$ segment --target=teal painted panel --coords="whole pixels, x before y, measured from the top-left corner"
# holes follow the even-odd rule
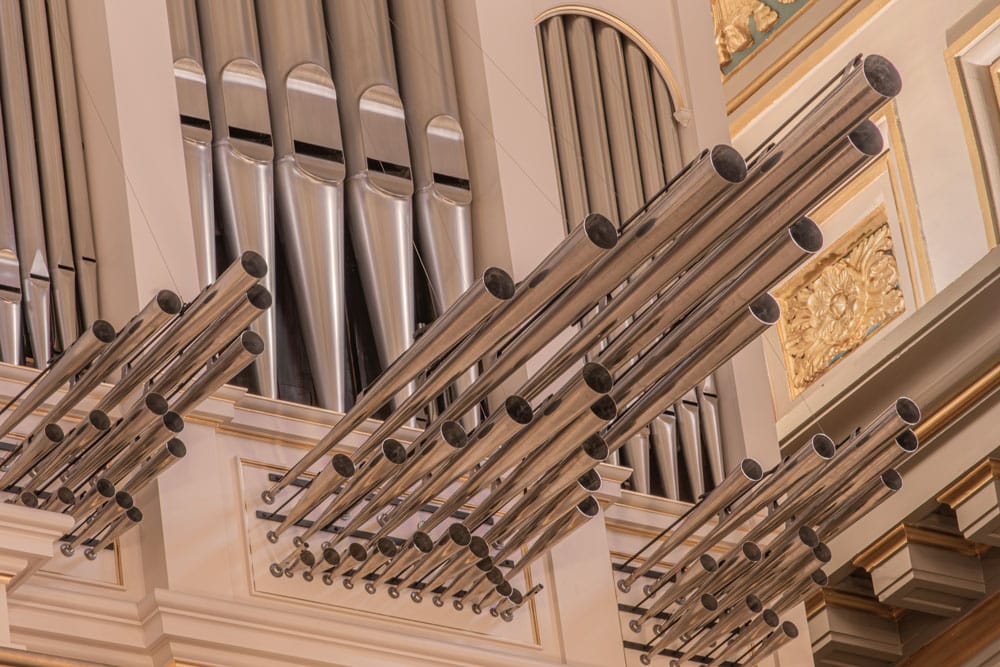
[[[812,0],[793,0],[789,2],[782,0],[758,0],[756,11],[748,17],[723,17],[724,22],[730,24],[724,28],[728,33],[728,39],[723,39],[723,44],[719,47],[730,53],[732,60],[728,65],[722,68],[723,73],[727,74],[770,39],[778,29],[809,4]],[[757,25],[759,15],[768,15],[773,22],[766,32],[762,32]],[[718,0],[714,8],[719,11],[735,4],[729,0]],[[748,33],[752,43],[737,51],[732,48],[726,48],[726,44],[734,48],[746,39]],[[772,19],[775,14],[778,20]],[[721,19],[717,15],[716,22]]]

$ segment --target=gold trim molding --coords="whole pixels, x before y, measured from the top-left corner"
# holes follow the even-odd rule
[[[972,543],[956,535],[901,523],[877,540],[870,546],[861,552],[852,560],[852,564],[869,572],[883,563],[910,543],[936,547],[964,555],[979,557],[989,546]]]
[[[936,497],[937,501],[955,509],[992,481],[1000,478],[1000,459],[990,458],[984,460],[961,478]]]
[[[620,18],[606,11],[584,5],[571,4],[554,7],[544,11],[535,17],[534,22],[536,26],[553,17],[564,15],[583,15],[602,22],[613,27],[630,39],[644,52],[666,83],[672,99],[675,109],[688,108],[683,95],[681,87],[672,70],[662,55],[642,33]]]
[[[878,600],[871,598],[830,588],[823,588],[818,590],[806,600],[806,613],[809,618],[820,612],[826,607],[838,607],[858,611],[889,620],[897,620],[906,613],[905,609],[882,604]]]
[[[1000,638],[1000,625],[996,621],[1000,613],[1000,593],[995,593],[984,600],[968,613],[935,637],[909,657],[898,663],[902,667],[939,667],[943,665],[965,665],[976,655]]]

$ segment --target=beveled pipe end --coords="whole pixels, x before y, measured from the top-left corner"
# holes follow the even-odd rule
[[[368,559],[368,553],[364,546],[357,542],[348,544],[347,551],[351,558],[360,563]]]
[[[866,120],[848,134],[848,138],[852,145],[861,153],[872,157],[881,153],[884,147],[884,140],[882,135],[875,123],[870,120]]]
[[[73,491],[68,487],[62,486],[57,491],[57,497],[62,504],[73,505],[76,501],[76,497]]]
[[[445,442],[452,447],[458,449],[464,448],[468,443],[468,434],[459,422],[449,420],[444,422],[441,428],[441,433]]]
[[[260,335],[253,331],[247,330],[240,335],[240,344],[244,350],[253,355],[258,355],[262,353],[264,349],[264,342]]]
[[[903,485],[903,477],[894,469],[888,469],[880,476],[881,480],[885,487],[894,492],[900,490]]]
[[[433,548],[434,544],[433,540],[427,532],[417,530],[413,533],[411,540],[414,546],[422,553],[429,553]]]
[[[788,232],[794,243],[804,252],[810,254],[814,254],[818,252],[822,249],[824,241],[822,232],[818,224],[808,217],[803,217],[790,226]]]
[[[91,326],[91,330],[96,338],[101,342],[106,344],[114,340],[116,333],[114,327],[108,322],[98,318]]]
[[[896,412],[904,422],[910,426],[916,425],[921,420],[921,412],[917,404],[911,399],[907,397],[899,397],[895,404]]]
[[[758,562],[763,558],[763,553],[759,546],[754,542],[748,541],[741,544],[741,551],[746,559],[754,563]]]
[[[497,267],[489,267],[484,271],[482,279],[486,290],[492,295],[498,299],[503,300],[509,300],[513,296],[515,289],[515,284],[509,273],[504,270]]]
[[[62,428],[55,423],[49,423],[44,428],[44,434],[49,440],[55,443],[61,442],[64,438],[64,432]]]
[[[863,64],[865,77],[871,87],[882,96],[890,98],[899,94],[902,86],[901,76],[895,66],[886,58],[876,54],[866,56]]]
[[[615,418],[618,413],[617,403],[608,395],[603,395],[590,405],[590,410],[595,416],[603,421],[609,421]]]
[[[103,410],[92,410],[88,415],[88,421],[94,428],[100,431],[105,431],[109,429],[111,424],[110,418],[108,416]]]
[[[752,593],[746,596],[745,603],[747,607],[751,612],[756,613],[760,613],[763,608],[763,604],[759,597]]]
[[[493,567],[486,575],[486,579],[495,586],[503,581],[503,572],[497,567]]]
[[[339,475],[346,478],[352,477],[355,473],[356,469],[355,465],[351,458],[341,453],[332,455],[330,465]]]
[[[765,609],[762,613],[762,617],[764,622],[769,626],[773,628],[777,627],[779,625],[780,621],[778,614],[771,609]]]
[[[487,557],[489,553],[489,547],[486,541],[481,536],[471,536],[468,547],[470,552],[478,559],[483,559]]]
[[[167,430],[173,433],[179,433],[183,431],[184,427],[184,421],[180,414],[173,411],[169,411],[163,415],[162,421]]]
[[[759,462],[752,458],[744,458],[740,464],[740,471],[749,481],[757,482],[761,480],[763,476],[763,469]]]
[[[101,478],[97,482],[95,486],[97,492],[106,498],[110,498],[115,495],[116,491],[114,484],[105,478]],[[68,487],[61,487],[68,489]]]
[[[769,294],[765,293],[756,299],[750,304],[749,309],[752,315],[762,324],[769,326],[776,324],[780,318],[780,307],[776,299]]]
[[[729,145],[719,144],[712,148],[711,153],[711,158],[713,166],[718,174],[726,180],[733,183],[738,183],[745,179],[747,172],[746,162],[741,154]]]
[[[602,480],[598,472],[593,469],[586,472],[578,478],[579,485],[587,491],[592,493],[597,491],[601,488]]]
[[[512,420],[519,424],[525,425],[531,422],[533,418],[533,410],[529,402],[522,397],[517,395],[511,395],[505,400],[504,407],[505,411]]]
[[[817,455],[826,460],[830,460],[836,455],[837,447],[833,440],[825,434],[821,433],[813,436],[811,440],[811,446],[813,450]]]
[[[810,578],[813,582],[819,586],[824,587],[828,585],[829,579],[825,572],[821,569],[818,569],[810,574]]]
[[[699,557],[699,563],[704,570],[711,573],[717,570],[719,566],[718,560],[709,554],[704,554]]]
[[[610,452],[607,444],[603,437],[593,434],[587,438],[581,446],[584,452],[591,458],[597,461],[602,461],[606,459]],[[599,485],[599,475],[598,477],[598,487]]]
[[[35,493],[30,491],[26,491],[19,494],[19,499],[22,505],[31,508],[37,508],[38,504],[38,498]]]
[[[611,373],[604,365],[594,362],[587,362],[581,372],[584,381],[591,390],[597,393],[604,394],[611,390],[613,383],[613,377]]]
[[[179,296],[174,292],[170,290],[161,290],[157,293],[156,302],[161,311],[170,315],[175,315],[180,312],[183,306],[183,302]]]
[[[255,285],[247,290],[246,295],[247,300],[256,308],[263,311],[271,307],[273,300],[272,296],[267,288],[262,285]]]
[[[149,411],[157,415],[165,415],[168,410],[168,404],[165,398],[160,393],[150,392],[143,399],[146,407]]]
[[[811,548],[815,548],[821,543],[818,534],[809,526],[803,525],[798,528],[798,536],[801,542]]]
[[[715,611],[718,609],[719,605],[718,599],[714,595],[707,593],[701,595],[700,600],[701,605],[708,611]]]
[[[600,506],[597,500],[593,496],[589,496],[577,505],[577,509],[584,515],[589,518],[596,516],[599,512]]]
[[[469,530],[463,525],[460,523],[456,522],[449,525],[449,526],[446,532],[451,540],[460,546],[465,546],[469,544],[472,536]]]
[[[407,459],[407,451],[405,446],[400,442],[393,438],[386,438],[382,444],[382,453],[384,457],[394,465],[402,465]]]
[[[134,501],[131,495],[124,491],[120,491],[115,494],[115,501],[118,506],[126,510],[132,508]]]
[[[793,639],[797,638],[799,634],[799,631],[796,625],[790,621],[786,621],[781,624],[780,628],[783,633],[790,638]]]
[[[812,552],[815,558],[824,564],[829,563],[832,558],[832,552],[825,543],[820,542],[817,546],[813,548]]]
[[[254,251],[246,251],[241,254],[240,260],[241,266],[247,274],[255,278],[260,279],[267,275],[268,268],[266,260],[258,253]]]
[[[391,538],[383,537],[378,539],[375,543],[373,551],[376,551],[387,558],[391,558],[395,556],[397,550],[396,543]]]
[[[588,237],[595,245],[603,249],[608,250],[614,248],[618,240],[618,233],[613,223],[606,217],[600,214],[589,214],[584,222],[585,230]]]

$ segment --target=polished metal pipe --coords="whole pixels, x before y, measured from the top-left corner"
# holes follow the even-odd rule
[[[597,515],[600,508],[599,504],[593,496],[589,496],[578,504],[575,508],[549,525],[537,538],[532,545],[516,563],[506,572],[506,578],[512,579],[526,568],[540,556],[551,549],[585,522]]]
[[[166,4],[173,59],[174,76],[180,115],[180,122],[195,243],[196,261],[199,284],[203,289],[213,281],[217,273],[215,231],[215,215],[211,145],[212,137],[207,88],[195,0],[168,0]]]
[[[344,148],[339,125],[338,92],[334,86],[325,29],[323,8],[319,0],[259,0],[256,4],[274,141],[277,220],[300,313],[303,338],[319,406],[346,413],[350,399],[348,368],[345,352],[347,345],[344,248]]]
[[[725,476],[725,468],[723,458],[723,451],[718,393],[716,393],[714,375],[710,376],[696,388],[696,396],[699,407],[701,426],[706,448],[713,487],[721,483]]]
[[[490,610],[490,614],[494,617],[500,617],[501,615],[498,609],[502,606],[511,606],[516,607],[521,605],[524,600],[524,595],[519,589],[513,589],[510,594],[498,601]]]
[[[152,379],[148,390],[168,396],[173,393],[218,353],[220,344],[227,345],[247,327],[250,326],[272,306],[272,295],[266,288],[260,285],[255,285],[249,289],[241,299],[215,322],[211,324],[158,373]]]
[[[628,466],[633,469],[630,479],[632,491],[648,495],[650,491],[650,438],[648,429],[644,429],[630,437],[623,446],[623,450],[627,458]],[[693,483],[697,480],[692,478]]]
[[[765,554],[756,542],[744,541],[739,547],[736,553],[730,552],[726,554],[723,566],[718,574],[706,583],[706,587],[720,597],[728,597],[729,587],[736,581],[752,575],[759,576],[759,571],[769,565],[768,561],[764,559]],[[811,546],[815,546],[818,540],[813,532],[814,541]]]
[[[431,501],[479,462],[490,457],[498,448],[508,442],[526,425],[532,421],[534,414],[529,403],[519,396],[511,395],[504,402],[503,408],[495,410],[476,430],[470,437],[467,445],[451,459],[434,471],[399,505],[383,517],[380,535],[396,528],[409,518],[414,511]]]
[[[42,489],[53,477],[75,457],[85,451],[99,439],[105,435],[111,426],[111,421],[105,412],[97,410],[91,410],[86,419],[80,422],[62,442],[60,446],[53,450],[35,469],[33,478],[22,485],[20,501],[30,507],[37,507],[38,499],[35,491]]]
[[[204,371],[191,383],[178,389],[172,401],[174,410],[183,415],[200,405],[203,401],[240,372],[264,350],[264,344],[259,335],[252,331],[247,330],[241,334],[215,358],[207,364]]]
[[[394,558],[397,552],[397,545],[391,538],[380,538],[372,543],[368,557],[363,564],[359,565],[350,576],[343,578],[342,583],[345,588],[353,589],[355,579],[363,580],[374,574],[381,568]],[[364,586],[366,591],[370,594],[374,594],[375,588],[372,582],[366,582]]]
[[[286,516],[277,527],[267,532],[266,536],[269,542],[276,543],[281,534],[304,518],[328,496],[334,493],[355,475],[355,465],[348,455],[337,453],[332,456],[328,464],[311,482],[297,503],[287,512]],[[317,520],[313,525],[326,526],[329,522],[320,524]],[[302,540],[295,546],[299,546],[306,541]]]
[[[461,598],[455,598],[452,602],[454,608],[461,612],[464,608],[465,602],[471,598],[480,587],[485,586],[492,588],[497,586],[505,580],[502,572],[498,567],[494,566],[491,570],[472,583],[470,587],[463,593]]]
[[[304,571],[310,571],[315,565],[317,560],[314,553],[306,549],[294,550],[290,555],[280,562],[274,563],[270,566],[269,570],[272,575],[276,577],[286,576],[290,578],[294,576],[295,571],[301,567]]]
[[[122,515],[118,517],[108,525],[107,533],[94,545],[85,549],[84,554],[88,560],[96,560],[98,554],[122,535],[129,530],[140,523],[143,518],[143,512],[137,507],[133,506]]]
[[[435,582],[441,582],[445,584],[445,592],[451,589],[447,582],[455,578],[459,578],[470,568],[489,555],[489,547],[484,539],[479,536],[471,536],[469,544],[463,547],[453,559],[443,567],[437,570],[428,578],[424,577],[425,590],[429,591]],[[420,591],[411,592],[411,598],[416,602],[420,602],[422,598]]]
[[[75,550],[74,545],[78,543],[84,543],[101,532],[116,518],[134,506],[132,495],[119,490],[114,496],[114,500],[107,503],[95,512],[93,516],[84,522],[79,523],[73,529],[78,532],[60,545],[60,551],[66,556],[72,556]]]
[[[734,627],[741,627],[763,611],[763,603],[757,595],[752,593],[747,595],[741,600],[725,609],[711,615],[701,623],[699,619],[692,619],[690,624],[691,629],[682,635],[684,653],[689,656],[691,653],[688,647],[697,636],[698,642],[711,640],[711,636],[718,631]],[[699,623],[701,627],[696,627]]]
[[[689,657],[699,656],[705,649],[719,647],[727,634],[736,633],[745,641],[752,637],[757,637],[778,627],[780,623],[779,615],[772,609],[764,609],[746,625],[742,615],[738,623],[727,618],[720,619],[720,623],[707,630],[693,645],[684,647],[684,656]]]
[[[508,581],[504,580],[497,584],[494,588],[490,590],[476,602],[471,605],[472,611],[477,615],[481,614],[483,609],[488,607],[496,598],[507,598],[513,591],[513,587]]]
[[[562,514],[581,501],[588,495],[597,492],[602,484],[602,478],[593,468],[566,485],[558,486],[545,482],[536,483],[486,531],[484,537],[492,546],[502,543],[521,525],[522,517],[547,515],[552,513]]]
[[[719,367],[776,321],[779,313],[777,302],[769,294],[763,294],[747,309],[748,315],[737,315],[729,326],[724,327],[710,335],[704,344],[652,385],[612,426],[605,435],[612,453],[618,450],[629,437],[660,414],[691,386]]]
[[[715,596],[706,593],[701,595],[696,599],[692,599],[671,617],[669,622],[664,629],[658,626],[655,630],[660,635],[643,655],[651,657],[675,642],[682,639],[686,634],[695,632],[701,629],[705,622],[711,619],[719,610],[719,603]],[[646,660],[643,664],[649,664]]]
[[[393,477],[386,480],[382,496],[392,498],[403,494],[406,490],[450,460],[456,457],[469,443],[469,437],[459,422],[449,422],[442,423],[441,431],[436,438],[424,442],[423,447],[411,453],[407,464],[394,471]]]
[[[634,632],[639,633],[646,622],[655,617],[683,597],[686,598],[696,591],[701,590],[706,582],[719,567],[718,561],[709,554],[702,554],[674,585],[670,590],[651,604],[643,614],[637,618],[629,620],[629,627]]]
[[[489,336],[471,336],[462,341],[435,369],[412,395],[408,396],[359,449],[357,456],[363,459],[373,446],[383,438],[389,436],[480,359],[501,347],[506,340],[552,300],[559,304],[585,290],[567,290],[601,255],[615,247],[618,235],[613,226],[604,216],[591,216],[571,233],[518,285],[512,298],[498,310],[482,327],[494,333]],[[474,386],[453,401],[425,431],[433,434],[444,421],[453,420],[464,415],[490,391],[494,390],[512,372],[523,365],[522,355],[514,353],[509,344],[500,359],[478,378]],[[524,330],[534,331],[544,322],[551,322],[553,310],[549,307]],[[539,346],[552,338],[548,335],[538,340]],[[555,332],[559,332],[573,321],[569,320]]]
[[[9,454],[1,469],[6,470],[0,477],[0,488],[5,488],[14,484],[60,445],[64,439],[64,433],[61,427],[54,423],[45,423],[41,428],[37,429]]]
[[[404,104],[414,189],[414,215],[421,261],[428,277],[432,303],[438,317],[446,312],[474,280],[471,213],[472,198],[468,167],[455,84],[444,0],[427,0],[420,2],[393,0],[390,4],[401,94]],[[477,377],[477,369],[473,367],[455,383],[455,391],[462,394]],[[473,427],[479,423],[478,411],[474,410],[463,419],[464,426]]]
[[[265,78],[262,70],[253,0],[198,0],[197,4],[201,33],[212,134],[217,207],[228,246],[238,252],[251,250],[261,253],[269,266],[274,266],[273,144]],[[276,374],[276,317],[274,312],[263,313],[255,328],[267,345],[254,367],[255,381],[262,395],[277,397]],[[271,293],[275,293],[275,278],[273,272],[261,278]]]
[[[65,383],[80,374],[102,352],[111,349],[108,345],[115,337],[114,327],[104,320],[97,320],[90,326],[53,362],[51,366],[43,371],[42,375],[0,425],[0,439],[4,438],[26,417],[31,414],[45,402]],[[60,413],[60,407],[65,401],[64,397],[49,415],[49,421],[57,422],[66,412]],[[69,393],[78,394],[71,386]]]
[[[418,581],[446,562],[470,543],[472,535],[461,523],[456,522],[449,525],[445,532],[441,535],[432,551],[415,567],[404,576],[400,576],[395,588],[400,588],[410,581]]]
[[[136,470],[123,485],[124,490],[135,496],[153,479],[157,477],[187,454],[185,443],[178,438],[171,438]]]
[[[511,600],[506,602],[503,601],[494,608],[502,619],[509,622],[513,619],[513,613],[518,609],[522,607],[533,597],[543,590],[543,584],[538,583],[522,595],[520,601],[515,603]]]
[[[97,481],[93,488],[89,489],[78,499],[72,489],[66,486],[60,487],[57,493],[42,506],[43,509],[57,509],[59,505],[67,505],[68,512],[78,523],[84,520],[97,507],[113,499],[117,491],[115,485],[108,480],[102,478]],[[73,498],[73,503],[67,502],[67,498]]]
[[[53,68],[49,28],[45,3],[35,2],[21,2],[23,23],[34,124],[36,152],[47,256],[50,266],[53,310],[55,318],[54,337],[57,349],[68,347],[79,335],[76,271],[70,227],[60,126]]]
[[[746,458],[740,464],[737,471],[730,473],[726,480],[679,521],[670,534],[642,564],[617,584],[620,590],[627,592],[635,582],[701,528],[707,521],[737,500],[763,478],[763,471],[759,463],[754,459]]]
[[[178,295],[168,290],[160,290],[154,298],[126,323],[113,339],[68,389],[49,413],[51,420],[59,420],[75,408],[78,403],[102,382],[111,381],[111,374],[130,359],[144,346],[150,343],[156,334],[181,311],[183,303]],[[138,380],[132,388],[139,385]]]
[[[3,119],[12,200],[24,323],[31,346],[35,368],[46,368],[51,357],[51,318],[50,273],[47,252],[35,141],[35,127],[31,106],[31,91],[26,63],[21,2],[0,2],[0,96],[4,100]]]
[[[8,166],[6,152],[6,143],[3,123],[0,121],[0,361],[17,365],[22,362],[22,324],[20,263],[17,254],[17,245]]]
[[[434,549],[435,543],[428,533],[419,530],[414,532],[408,540],[401,546],[396,556],[383,572],[382,578],[388,582],[412,566],[416,566]],[[387,593],[394,598],[398,597],[398,589],[391,585]]]
[[[320,556],[312,567],[304,571],[302,575],[304,580],[312,582],[317,572],[331,571],[338,567],[341,561],[341,555],[336,549],[328,547],[323,549]]]
[[[681,446],[684,456],[685,465],[694,498],[699,499],[705,494],[703,448],[701,438],[701,424],[700,413],[695,390],[691,388],[674,406]],[[627,440],[624,448],[628,447],[631,440]]]
[[[359,542],[352,542],[340,553],[340,561],[338,565],[331,568],[323,573],[322,580],[325,585],[332,585],[335,577],[342,574],[362,566],[368,557],[368,551]]]
[[[392,474],[391,470],[403,466],[406,461],[406,448],[399,442],[391,438],[384,441],[380,453],[365,467],[350,478],[349,483],[342,487],[313,523],[306,531],[295,537],[293,541],[298,545],[305,544],[315,533],[339,519],[349,510],[368,495],[373,487],[377,487],[379,481]],[[364,521],[356,524],[352,521],[350,525],[339,533],[339,537],[331,540],[334,544],[353,533]]]
[[[773,569],[759,584],[759,591],[762,599],[773,600],[782,592],[792,587],[794,580],[788,577],[788,572],[810,571],[817,567],[821,567],[832,559],[832,552],[826,544],[822,542],[812,549],[788,550],[781,560],[775,562]]]
[[[478,281],[473,284],[451,308],[435,320],[413,344],[368,387],[356,399],[355,405],[327,434],[324,438],[276,483],[262,494],[263,501],[272,503],[276,494],[396,395],[410,382],[481,326],[501,304],[511,299],[514,294],[514,282],[507,273],[498,268],[488,268]]]
[[[817,526],[817,532],[824,537],[825,541],[830,542],[853,524],[856,519],[866,515],[890,495],[901,489],[903,485],[902,476],[894,469],[890,468],[860,488],[851,499],[837,507],[831,507],[829,511],[821,514],[812,520],[813,524]]]
[[[48,11],[49,31],[51,36],[52,60],[58,110],[59,128],[62,140],[62,158],[65,168],[65,184],[68,202],[79,301],[85,327],[95,322],[99,316],[96,255],[82,134],[76,75],[70,32],[67,0],[49,0],[46,4]]]
[[[158,447],[176,434],[182,432],[184,428],[184,419],[174,411],[168,411],[164,416],[143,432],[137,440],[126,447],[123,453],[117,458],[110,462],[103,475],[116,484],[120,484],[138,465]]]
[[[783,621],[780,626],[757,644],[749,653],[746,658],[740,658],[741,662],[748,664],[755,664],[778,650],[789,642],[798,637],[799,633],[797,626],[790,621]],[[740,645],[727,651],[712,662],[723,662],[739,655],[735,649],[742,648],[746,645],[740,642]]]
[[[813,589],[826,587],[829,583],[829,578],[821,568],[813,571],[808,576],[802,577],[797,585],[792,586],[778,597],[772,606],[779,614],[785,612],[792,607],[799,604],[805,600]]]
[[[671,413],[665,413],[653,420],[650,424],[654,459],[658,467],[661,480],[663,480],[665,495],[669,500],[680,500],[680,489],[678,450],[679,444],[677,438],[676,416]],[[715,484],[720,485],[721,480]]]
[[[464,573],[458,575],[448,584],[444,588],[441,592],[435,594],[432,599],[434,605],[440,607],[444,605],[444,597],[448,595],[454,596],[458,594],[473,582],[483,579],[494,569],[494,559],[488,556],[486,556],[475,562],[473,567],[467,568]]]
[[[101,400],[97,408],[107,410],[115,406],[130,393],[200,335],[211,325],[216,322],[237,303],[247,298],[247,292],[255,286],[258,281],[267,275],[267,263],[258,253],[249,251],[241,254],[240,258],[228,267],[212,285],[202,291],[160,335],[156,345],[147,346],[131,364],[129,370]],[[143,330],[143,323],[139,321],[137,328]]]
[[[159,419],[168,413],[168,403],[164,397],[156,393],[147,393],[142,399],[134,404],[130,409],[105,435],[73,462],[63,476],[65,485],[75,488],[115,457],[136,438]]]

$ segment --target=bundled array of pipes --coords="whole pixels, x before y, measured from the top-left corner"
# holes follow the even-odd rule
[[[45,403],[54,403],[45,416],[0,463],[0,488],[15,495],[8,501],[71,515],[76,525],[62,541],[61,552],[68,557],[82,544],[89,559],[143,519],[134,499],[152,481],[186,454],[185,444],[176,436],[184,429],[184,415],[258,357],[264,349],[260,337],[247,329],[272,305],[269,291],[258,283],[267,274],[267,264],[258,253],[246,252],[186,306],[174,292],[162,290],[117,333],[107,321],[97,320],[8,405],[0,425],[0,439],[8,437],[18,425]],[[65,430],[61,425],[101,383],[113,383],[84,418]],[[19,575],[18,583],[34,570]]]
[[[0,3],[0,104],[3,122],[0,126],[0,360],[19,365],[29,355],[37,368],[46,368],[53,352],[65,350],[80,334],[82,325],[89,328],[98,321],[97,269],[69,24],[67,0],[13,0]]]
[[[413,344],[415,330],[414,246],[426,270],[433,311],[443,313],[473,282],[470,217],[471,193],[443,0],[168,0],[168,8],[201,279],[206,282],[215,277],[216,217],[230,251],[258,250],[273,266],[277,247],[281,247],[301,321],[282,328],[301,332],[318,405],[345,412],[355,394],[349,378],[349,330],[357,347],[370,345],[356,318],[345,319],[345,232],[353,246],[380,367],[385,368]],[[262,395],[277,396],[277,314],[266,314],[257,327],[266,347],[254,367],[255,384]],[[476,375],[472,366],[448,390],[462,390]],[[356,350],[355,366],[364,366],[367,349]],[[465,423],[474,425],[479,412],[470,410]],[[266,283],[273,292],[275,275]]]
[[[709,658],[711,665],[729,661],[752,663],[783,644],[784,631],[779,617],[828,581],[821,567],[832,558],[827,544],[903,485],[897,468],[918,449],[918,442],[912,428],[920,420],[920,411],[912,400],[901,397],[869,424],[838,445],[825,434],[815,435],[808,444],[765,475],[758,462],[747,458],[726,481],[670,528],[668,536],[617,586],[626,592],[716,515],[721,518],[697,544],[679,556],[669,570],[644,587],[643,614],[629,622],[630,629],[640,633],[645,623],[673,609],[666,622],[654,626],[655,636],[641,658],[645,665],[660,652],[673,647],[673,656]],[[741,541],[718,560],[709,553],[735,534]],[[742,526],[766,510],[770,512],[743,535]]]
[[[273,565],[273,574],[304,572],[387,586],[390,594],[409,584],[417,601],[431,585],[440,604],[450,596],[460,605],[483,589],[493,568],[528,543],[528,552],[503,577],[502,585],[596,511],[596,465],[779,318],[779,307],[766,291],[822,247],[822,236],[816,224],[803,215],[881,152],[883,139],[867,117],[900,90],[896,68],[880,56],[855,59],[845,70],[842,80],[778,141],[760,151],[749,167],[734,149],[722,145],[706,151],[619,231],[603,216],[590,215],[517,286],[500,269],[490,269],[363,393],[341,422],[261,496],[268,505],[418,376],[425,378],[352,453],[334,453],[299,494],[285,499],[286,516],[267,536],[274,543],[293,526],[307,527],[295,540],[296,549]],[[457,421],[557,336],[583,319],[585,323],[477,428],[468,433]],[[484,357],[495,360],[407,446],[392,437],[446,387]],[[419,511],[445,492],[449,497],[416,525]],[[457,522],[451,517],[469,501],[476,508]],[[374,527],[360,542],[347,542],[368,524]],[[596,314],[593,308],[629,278]]]

